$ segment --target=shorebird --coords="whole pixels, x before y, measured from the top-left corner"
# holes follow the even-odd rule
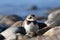
[[[37,22],[36,20],[36,16],[33,14],[31,14],[27,16],[23,23],[23,27],[24,27],[26,31],[26,35],[30,35],[31,33],[32,36],[36,34],[37,34],[38,30],[44,27],[46,27],[46,24]]]

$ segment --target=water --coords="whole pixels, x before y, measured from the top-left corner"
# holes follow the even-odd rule
[[[16,14],[23,17],[29,14],[34,14],[38,16],[39,14],[39,16],[43,16],[47,17],[47,14],[46,14],[49,10],[51,8],[60,7],[60,0],[0,0],[0,14],[1,14],[5,15]],[[26,10],[30,7],[34,5],[36,5],[38,8],[38,10],[32,10],[34,11],[30,10]]]

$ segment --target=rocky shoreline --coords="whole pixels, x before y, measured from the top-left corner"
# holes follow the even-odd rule
[[[37,20],[43,20],[43,19],[46,19],[45,24],[47,24],[47,26],[39,30],[38,35],[33,37],[26,36],[24,33],[26,32],[24,32],[25,29],[24,30],[22,30],[23,28],[20,28],[22,31],[18,31],[18,33],[16,34],[16,38],[11,40],[60,40],[60,10],[57,11],[57,10],[50,13],[48,16],[48,18],[40,17],[40,16],[39,17],[36,17]],[[10,28],[12,26],[15,27],[14,25],[16,25],[17,28],[19,26],[21,27],[22,26],[22,23],[23,23],[22,20],[24,20],[20,17],[16,15],[9,15],[9,16],[0,16],[0,30],[1,30],[0,32],[1,33],[1,32],[4,32],[6,29]],[[20,34],[19,32],[21,32]],[[6,40],[8,40],[7,38]],[[23,34],[22,31],[23,31]],[[2,29],[2,30],[1,29]],[[18,29],[19,30],[19,29]],[[13,33],[14,33],[14,32]],[[24,35],[23,35],[24,34]]]

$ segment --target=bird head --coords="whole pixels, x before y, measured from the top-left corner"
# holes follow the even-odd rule
[[[29,14],[26,18],[27,21],[35,21],[36,19],[35,15],[33,14]]]

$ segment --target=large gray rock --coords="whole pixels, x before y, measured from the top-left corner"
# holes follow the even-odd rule
[[[48,15],[48,19],[45,23],[49,26],[60,26],[59,23],[60,25],[60,10],[57,10],[52,12]]]
[[[22,20],[22,18],[17,15],[7,15],[9,16],[5,15],[6,16],[2,15],[0,18],[0,24],[4,24],[2,25],[7,26],[5,25],[10,26],[16,22]]]
[[[0,15],[0,32],[4,31],[5,30],[15,23],[16,22],[22,20],[22,18],[17,15],[7,15],[9,16],[5,15]]]

